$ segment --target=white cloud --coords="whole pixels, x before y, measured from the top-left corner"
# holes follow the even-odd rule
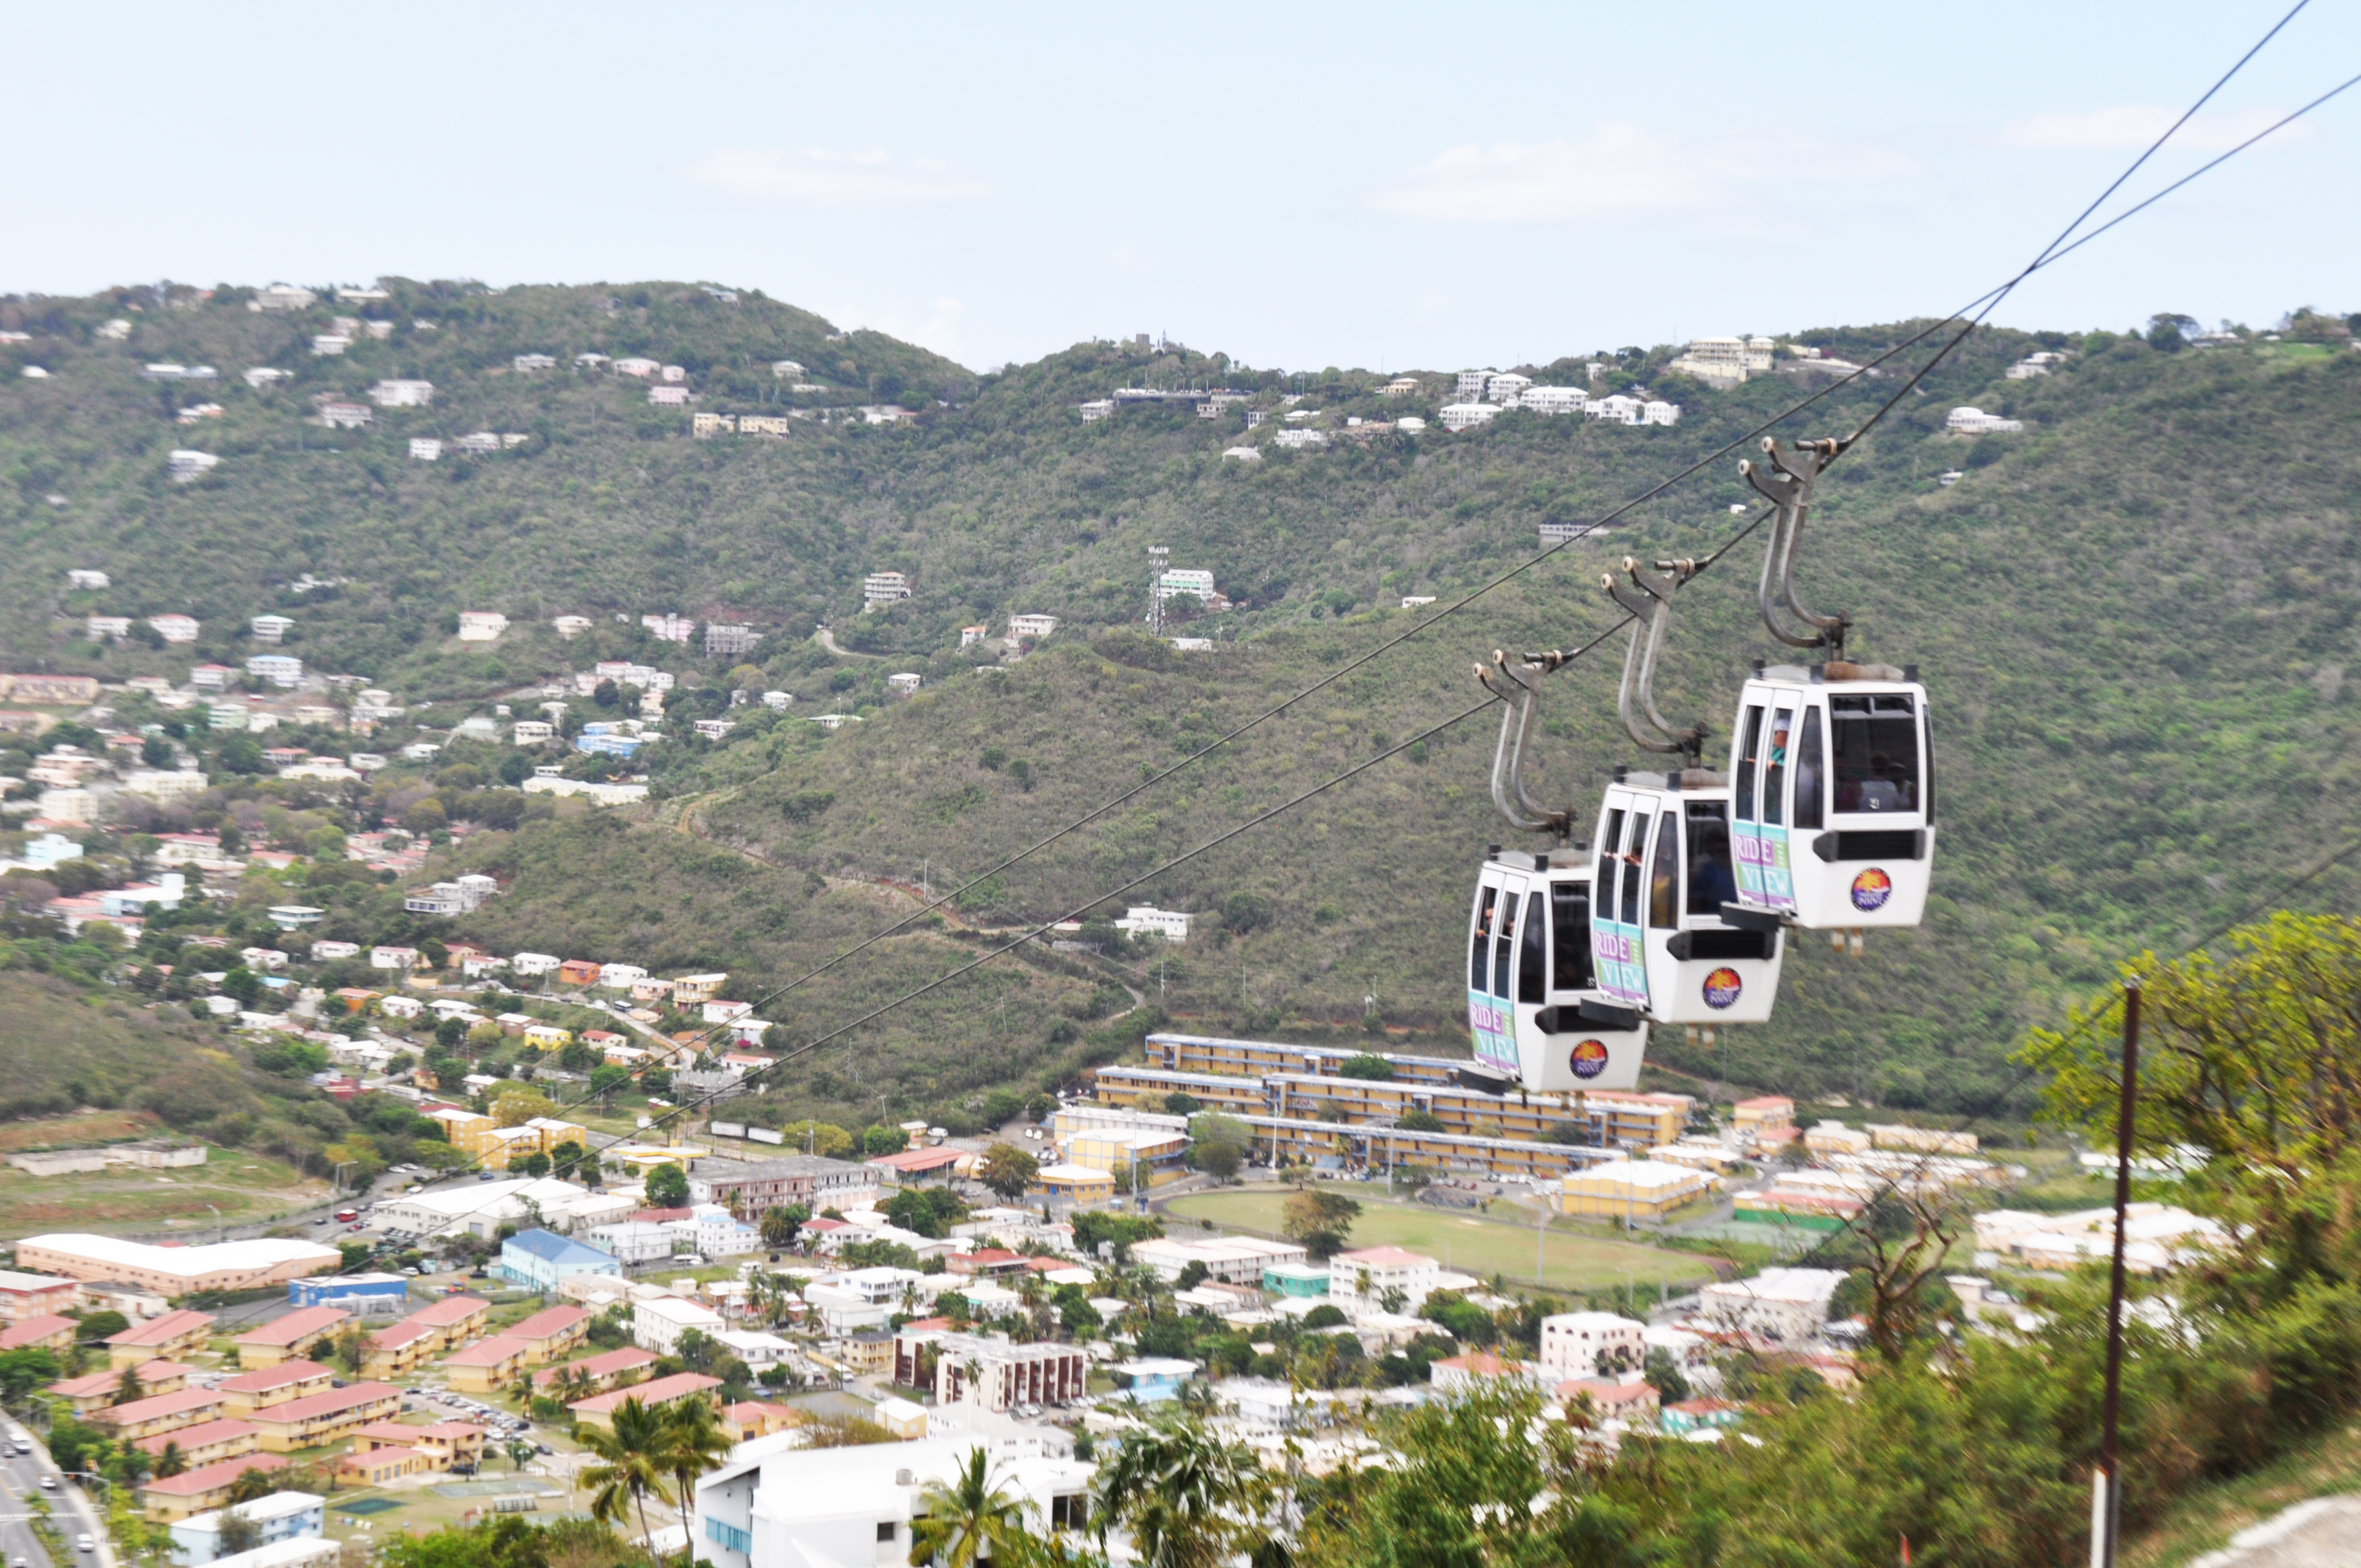
[[[1693,139],[1654,134],[1635,124],[1617,121],[1585,139],[1454,147],[1369,197],[1377,210],[1447,223],[1547,221],[1619,213],[1697,209],[1730,202],[1766,167],[1794,167],[1806,161],[1848,181],[1884,177],[1904,168],[1903,159],[1877,148],[1836,149],[1784,133],[1739,133]]]
[[[881,149],[849,153],[813,149],[796,151],[727,148],[718,151],[690,171],[693,180],[742,195],[824,206],[851,206],[931,202],[983,195],[989,187],[944,165],[927,160],[897,160]]]
[[[1999,136],[2003,146],[2081,150],[2145,149],[2170,126],[2177,115],[2172,111],[2154,105],[2125,105],[2085,111],[2048,111],[2007,125]],[[2227,113],[2199,115],[2175,133],[2168,146],[2216,153],[2239,145],[2283,117],[2285,110],[2257,108]],[[2277,133],[2262,145],[2309,138],[2313,132],[2308,124],[2299,123]]]

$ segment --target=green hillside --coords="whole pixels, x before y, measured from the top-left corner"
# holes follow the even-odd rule
[[[117,677],[183,671],[185,652],[87,643],[65,614],[190,609],[225,663],[246,615],[288,609],[311,667],[367,674],[445,726],[525,683],[628,656],[675,673],[675,718],[723,712],[728,687],[793,692],[789,716],[742,707],[726,741],[668,740],[650,756],[659,804],[630,820],[574,811],[523,821],[477,777],[443,780],[444,814],[497,823],[436,863],[493,869],[508,891],[443,935],[662,966],[729,968],[752,995],[892,916],[862,880],[972,875],[1405,628],[1401,596],[1460,593],[1533,552],[1538,523],[1587,519],[1742,432],[1810,384],[1785,373],[1716,393],[1662,373],[1665,349],[1610,356],[1605,377],[1681,402],[1679,426],[1642,430],[1513,413],[1477,432],[1344,439],[1345,418],[1435,417],[1448,376],[1401,400],[1357,371],[1294,378],[1093,344],[988,378],[773,304],[678,288],[484,291],[401,286],[385,307],[394,335],[314,361],[298,345],[327,323],[149,298],[126,345],[89,338],[114,302],[25,302],[0,400],[0,525],[20,566],[0,580],[0,637],[16,659]],[[1798,944],[1775,1022],[1700,1052],[1662,1035],[1651,1059],[1684,1073],[1937,1109],[1971,1104],[2001,1079],[2003,1052],[2143,944],[2172,945],[2260,899],[2348,833],[2356,732],[2343,677],[2356,651],[2353,460],[2361,372],[2349,350],[2256,342],[2166,354],[2135,339],[1982,333],[1827,481],[1802,574],[1810,598],[1851,610],[1869,656],[1920,663],[1936,704],[1943,851],[1927,928],[1877,938],[1858,961]],[[1117,979],[1193,1028],[1359,1036],[1373,1006],[1398,1046],[1444,1049],[1456,1040],[1456,960],[1468,882],[1485,844],[1509,838],[1484,798],[1495,721],[1488,713],[1128,896],[1204,914],[1197,938],[1169,955],[960,980],[796,1078],[795,1094],[853,1125],[1003,1081],[1044,1082],[1118,1042],[1093,1029]],[[1060,915],[1472,702],[1468,667],[1493,649],[1572,645],[1610,624],[1598,574],[1624,554],[1700,554],[1726,535],[1746,491],[1731,458],[978,892],[960,921],[996,927]],[[1661,688],[1668,713],[1707,715],[1719,740],[1746,662],[1775,652],[1752,614],[1752,545],[1685,594]],[[684,365],[702,411],[748,412],[934,397],[909,425],[797,421],[788,437],[690,440],[685,410],[650,408],[637,381],[508,367],[514,353],[595,350]],[[1628,747],[1610,712],[1620,642],[1552,680],[1538,774],[1583,813]],[[1223,448],[1269,433],[1167,406],[1084,424],[1073,406],[1133,385],[1224,385],[1329,413],[1329,448],[1225,462]],[[976,949],[956,930],[898,938],[766,1011],[788,1039],[810,1037]],[[1152,543],[1242,606],[1189,627],[1217,645],[1182,655],[1137,635]],[[311,397],[401,373],[435,380],[434,408],[386,411],[368,433],[304,426]],[[634,623],[656,609],[752,621],[766,638],[747,662],[651,642]],[[1022,610],[1063,618],[1044,649],[1005,670],[973,674],[957,629]],[[434,783],[398,767],[319,811],[356,827],[402,817]],[[408,435],[524,430],[524,446],[484,460],[409,463]],[[1845,430],[1897,383],[1891,376],[1835,396],[1792,433]],[[1940,432],[1960,402],[2025,419],[2026,433],[1962,442]],[[500,609],[521,624],[489,649],[442,633],[457,609]],[[225,384],[203,392],[139,379],[143,361],[214,362]],[[1805,333],[1798,340],[1862,360],[1908,327]],[[859,614],[861,576],[906,571],[915,595],[891,612]],[[163,454],[186,443],[224,457],[199,484],[168,484]],[[2053,377],[2007,381],[2004,367],[2041,344],[2076,351]],[[358,936],[415,935],[421,924],[380,904],[352,915]],[[2294,895],[2298,906],[2345,906],[2354,884],[2336,871]],[[267,352],[298,378],[252,393],[235,373]],[[218,424],[176,426],[167,406],[204,395],[228,407]],[[573,644],[528,621],[571,611],[602,622]],[[105,566],[115,589],[60,598],[71,565]],[[799,359],[829,393],[783,391],[774,357]],[[508,749],[453,743],[436,762],[500,767]],[[829,708],[866,718],[827,737],[795,718]],[[896,669],[928,677],[907,701],[883,690]],[[1581,380],[1579,357],[1533,371],[1539,381]],[[809,635],[824,619],[849,653],[828,653]],[[351,583],[294,596],[302,573]]]

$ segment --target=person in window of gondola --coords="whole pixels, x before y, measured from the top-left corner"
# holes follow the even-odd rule
[[[1688,890],[1688,909],[1693,914],[1718,913],[1723,904],[1738,901],[1739,892],[1731,864],[1727,829],[1722,824],[1709,820],[1697,823],[1692,831],[1692,854]]]

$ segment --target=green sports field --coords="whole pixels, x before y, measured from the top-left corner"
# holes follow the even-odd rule
[[[1397,1245],[1435,1257],[1451,1268],[1487,1278],[1497,1274],[1514,1283],[1564,1290],[1598,1290],[1626,1283],[1686,1285],[1710,1279],[1713,1270],[1706,1258],[1553,1227],[1543,1240],[1542,1275],[1535,1277],[1536,1227],[1530,1218],[1521,1223],[1371,1198],[1367,1188],[1342,1186],[1330,1188],[1364,1204],[1351,1235],[1351,1246]],[[1250,1189],[1178,1197],[1169,1206],[1170,1214],[1211,1223],[1218,1228],[1274,1236],[1279,1234],[1279,1211],[1288,1192],[1279,1189]]]

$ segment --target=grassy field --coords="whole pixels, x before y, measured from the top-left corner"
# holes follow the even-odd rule
[[[215,1224],[214,1208],[223,1224],[261,1222],[318,1203],[331,1195],[327,1184],[304,1178],[286,1165],[258,1155],[214,1148],[204,1167],[158,1170],[114,1165],[103,1172],[38,1178],[13,1168],[0,1168],[0,1238],[15,1239],[57,1229],[114,1234],[185,1229],[197,1234]],[[49,1141],[66,1141],[60,1124],[71,1123],[79,1133],[102,1118],[54,1118]]]
[[[1715,1272],[1707,1257],[1578,1234],[1557,1221],[1545,1236],[1542,1277],[1534,1277],[1536,1226],[1369,1198],[1367,1189],[1334,1188],[1363,1204],[1363,1213],[1352,1231],[1352,1246],[1398,1245],[1435,1257],[1452,1268],[1487,1277],[1499,1274],[1512,1282],[1564,1290],[1598,1290],[1624,1283],[1627,1273],[1640,1283],[1691,1284],[1711,1279]],[[1170,1212],[1230,1229],[1268,1235],[1278,1235],[1283,1189],[1251,1189],[1177,1198],[1169,1205]]]

